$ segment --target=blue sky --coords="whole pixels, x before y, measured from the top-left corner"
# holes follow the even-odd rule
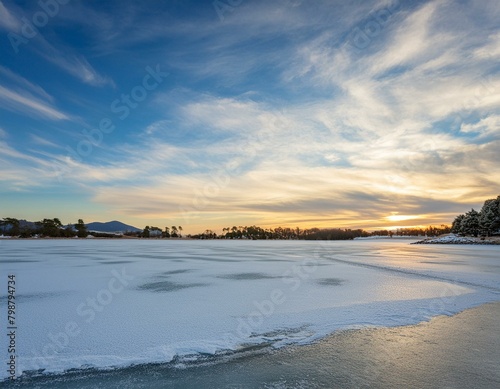
[[[74,0],[0,1],[0,215],[34,220],[58,216],[63,222],[120,220],[140,227],[182,225],[187,233],[236,225],[382,228],[448,223],[457,215],[499,194],[500,170],[500,3],[496,1],[312,1],[290,0],[262,1],[78,1]]]

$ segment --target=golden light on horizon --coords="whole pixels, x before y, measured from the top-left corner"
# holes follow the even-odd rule
[[[393,214],[384,218],[387,220],[393,222],[397,222],[409,220],[420,219],[422,218],[422,216],[416,215],[398,215],[397,213],[393,213]]]

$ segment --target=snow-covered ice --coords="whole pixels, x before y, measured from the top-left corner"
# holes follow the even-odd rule
[[[415,246],[406,241],[378,240],[331,242],[284,241],[235,241],[91,240],[70,240],[4,240],[0,242],[0,260],[2,271],[0,312],[6,312],[7,274],[16,274],[16,303],[18,372],[44,369],[45,372],[61,372],[71,368],[93,367],[108,368],[140,363],[161,362],[239,350],[261,344],[284,345],[292,343],[308,343],[338,329],[368,326],[390,326],[416,323],[441,314],[452,314],[473,306],[500,299],[500,246]],[[1,340],[2,364],[7,362],[7,339],[4,335]],[[7,369],[1,369],[1,379],[7,376]]]

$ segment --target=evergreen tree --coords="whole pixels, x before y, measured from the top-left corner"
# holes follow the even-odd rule
[[[472,235],[475,237],[479,236],[480,230],[479,217],[479,213],[473,209],[472,210],[466,213],[464,218],[461,223],[461,232],[464,234],[468,235]]]
[[[497,232],[500,228],[500,196],[498,196],[497,199],[486,200],[481,210],[479,217],[480,231],[482,235],[490,236],[492,234]]]
[[[458,234],[462,234],[462,222],[466,215],[462,214],[458,216],[455,219],[452,224],[451,231],[453,233]]]
[[[66,228],[62,231],[62,235],[65,237],[74,237],[75,235],[74,226],[70,224],[65,227]]]
[[[77,236],[80,237],[86,237],[88,234],[87,228],[82,219],[78,219],[78,223],[74,226],[77,231]]]
[[[50,237],[57,237],[61,236],[62,229],[62,225],[61,221],[57,218],[52,218],[54,219],[43,219],[42,221],[36,222],[36,224],[39,228],[40,231],[42,235]]]
[[[21,231],[20,230],[20,222],[18,219],[9,217],[7,218],[3,218],[2,225],[4,231],[8,231],[8,234],[12,236],[16,236],[20,235]]]

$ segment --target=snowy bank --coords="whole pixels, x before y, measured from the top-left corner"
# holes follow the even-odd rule
[[[449,234],[435,238],[430,238],[419,241],[411,244],[458,244],[481,245],[491,245],[500,244],[500,242],[494,238],[486,238],[464,237],[453,234]]]
[[[373,235],[375,236],[361,237],[357,237],[352,240],[366,240],[385,239],[414,239],[412,240],[419,239],[420,239],[424,236],[409,236],[411,235],[404,236],[400,236],[394,235],[391,237],[392,236],[387,236]]]

